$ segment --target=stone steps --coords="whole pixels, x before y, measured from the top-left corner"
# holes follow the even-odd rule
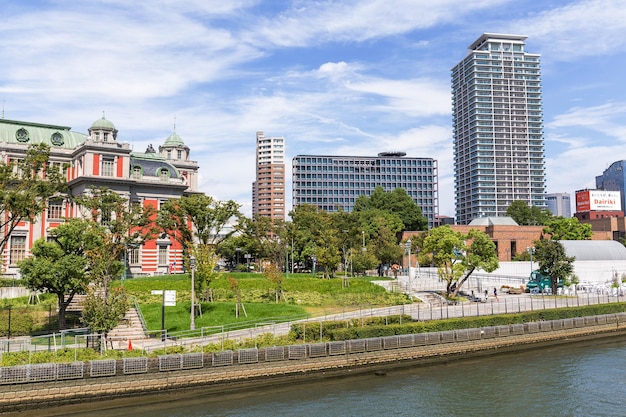
[[[146,338],[145,332],[141,323],[137,310],[132,306],[126,313],[121,323],[110,331],[108,335],[109,339],[119,339],[120,341],[127,340],[140,340]]]

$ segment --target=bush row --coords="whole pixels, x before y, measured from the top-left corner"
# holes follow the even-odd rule
[[[26,284],[25,280],[21,279],[4,278],[0,278],[0,287],[22,287]]]
[[[361,321],[357,319],[328,322],[300,324],[292,325],[291,332],[298,340],[305,340],[313,338],[331,341],[337,341],[399,335],[475,328],[543,321],[617,313],[626,311],[626,303],[611,303],[598,305],[542,310],[500,315],[457,318],[416,322],[406,315],[375,318]],[[383,324],[381,320],[388,320]]]
[[[401,325],[404,323],[411,323],[412,319],[410,315],[395,315],[393,316],[361,318],[357,318],[346,320],[314,322],[306,322],[292,325],[290,334],[297,340],[305,340],[313,338],[319,339],[321,331],[323,340],[343,340],[341,339],[332,339],[332,333],[345,329],[377,327],[383,328],[395,325]]]
[[[31,314],[25,309],[20,309],[14,308],[9,311],[9,309],[4,309],[0,310],[0,337],[6,337],[9,333],[9,325],[10,327],[10,332],[11,336],[21,336],[28,335],[33,331],[34,325],[34,320]],[[9,313],[10,315],[10,323],[9,320]]]

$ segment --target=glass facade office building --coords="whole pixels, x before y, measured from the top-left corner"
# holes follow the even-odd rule
[[[626,212],[626,159],[613,162],[606,170],[604,170],[602,175],[596,176],[596,188],[601,190],[612,191],[619,191],[621,194],[621,200],[620,202],[622,211]]]
[[[485,33],[472,44],[466,57],[451,70],[452,85],[456,215],[458,224],[467,224],[476,218],[505,216],[507,207],[515,200],[521,200],[538,207],[546,207],[545,155],[543,129],[540,55],[525,52],[526,36],[494,34]]]
[[[396,152],[379,153],[377,157],[309,155],[299,155],[294,157],[292,163],[293,189],[293,207],[304,204],[314,205],[327,212],[334,212],[340,209],[349,212],[353,211],[355,200],[362,195],[370,195],[378,185],[388,192],[402,187],[421,209],[424,216],[428,219],[429,227],[433,227],[438,211],[438,186],[437,161],[431,158],[405,157],[406,153]]]

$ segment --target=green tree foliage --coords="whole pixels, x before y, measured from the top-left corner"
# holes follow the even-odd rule
[[[246,252],[255,254],[256,259],[260,262],[267,261],[276,265],[281,269],[284,269],[285,261],[285,252],[289,243],[290,236],[288,235],[287,224],[279,220],[273,220],[265,216],[257,216],[253,219],[242,217],[240,220],[239,229],[245,238],[236,240],[240,249],[244,248]],[[231,249],[227,252],[232,255],[232,245],[228,245]]]
[[[143,245],[146,241],[155,237],[158,231],[154,223],[156,208],[139,204],[131,203],[125,198],[105,187],[92,187],[85,194],[75,197],[75,202],[85,210],[84,214],[86,218],[90,218],[105,228],[108,235],[109,248],[113,253],[115,259],[122,259],[124,251],[131,247],[137,247]]]
[[[112,289],[105,295],[101,293],[95,288],[89,288],[88,294],[83,304],[83,310],[81,320],[84,323],[90,328],[92,332],[103,334],[106,342],[106,338],[109,332],[119,324],[129,307],[129,301],[123,287],[117,287]]]
[[[102,232],[93,222],[79,219],[73,219],[50,231],[51,242],[41,238],[35,242],[31,251],[33,256],[22,261],[18,265],[28,288],[57,295],[58,303],[59,329],[64,329],[66,325],[65,315],[66,309],[76,294],[84,294],[90,281],[90,277],[87,271],[88,263],[86,252],[102,245]]]
[[[334,224],[332,215],[312,205],[299,205],[289,213],[297,229],[297,233],[295,239],[301,247],[301,256],[312,261],[314,260],[319,268],[324,271],[325,278],[329,278],[333,275],[341,261],[340,252],[338,248],[341,241],[338,230]]]
[[[361,195],[356,199],[353,211],[357,213],[371,209],[376,209],[385,211],[397,215],[403,226],[401,230],[426,230],[428,225],[428,221],[422,214],[421,208],[414,202],[404,189],[398,188],[390,192],[385,192],[382,187],[377,186],[370,196]]]
[[[507,208],[506,215],[512,218],[520,225],[545,225],[553,216],[551,212],[545,208],[540,208],[536,206],[529,206],[526,201],[516,200],[511,203],[511,205]]]
[[[534,260],[538,263],[541,274],[546,276],[550,276],[551,280],[552,294],[556,294],[559,280],[566,281],[573,271],[573,263],[576,257],[568,257],[562,244],[556,240],[539,240],[534,242],[535,250]]]
[[[549,235],[552,240],[590,240],[592,236],[592,228],[590,224],[581,224],[576,217],[572,218],[556,218],[548,221],[543,229],[543,233]]]
[[[7,162],[0,162],[0,252],[3,251],[15,227],[22,221],[36,222],[38,215],[44,211],[50,198],[62,198],[67,191],[67,185],[63,175],[59,169],[48,164],[50,152],[49,146],[45,144],[36,144],[29,147],[24,159],[14,159]]]
[[[404,250],[398,243],[396,239],[396,234],[385,224],[382,221],[377,228],[377,232],[374,236],[374,246],[373,244],[374,253],[380,263],[389,265],[401,258]]]
[[[476,269],[492,272],[499,266],[495,245],[484,232],[472,229],[466,234],[455,231],[449,226],[445,225],[430,230],[424,239],[422,251],[430,253],[440,276],[446,283],[446,293],[451,296],[456,296],[462,286]]]
[[[107,335],[121,321],[129,307],[129,303],[123,287],[111,288],[112,281],[120,278],[124,271],[124,265],[119,259],[119,254],[116,249],[120,246],[113,240],[114,236],[101,227],[101,244],[87,251],[88,265],[88,274],[91,284],[83,308],[81,320],[94,332],[103,334],[106,342]]]
[[[269,280],[274,284],[276,304],[280,301],[285,299],[283,287],[285,276],[279,268],[275,264],[271,264],[266,268],[265,273]]]
[[[194,289],[196,297],[200,297],[205,300],[211,300],[211,285],[212,281],[221,278],[222,272],[218,270],[218,263],[219,259],[210,245],[198,245],[193,248],[193,253],[196,258],[196,269],[194,275]]]
[[[184,248],[190,248],[194,237],[203,245],[212,245],[219,254],[219,245],[237,231],[233,228],[228,231],[228,225],[232,219],[241,219],[240,205],[232,200],[223,202],[202,194],[195,194],[178,199],[172,199],[163,204],[158,214],[157,222],[164,232],[169,234],[179,241]]]

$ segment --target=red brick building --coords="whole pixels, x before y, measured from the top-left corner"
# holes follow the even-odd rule
[[[71,195],[80,195],[87,192],[92,186],[108,188],[134,203],[160,208],[160,204],[170,199],[197,192],[198,163],[189,159],[190,149],[174,131],[158,148],[158,152],[150,145],[145,152],[135,152],[128,143],[119,141],[117,128],[103,116],[92,124],[87,134],[72,131],[70,127],[55,125],[0,119],[0,158],[6,163],[12,160],[23,158],[30,144],[47,143],[50,147],[50,163],[63,167]],[[13,232],[2,254],[1,263],[2,272],[9,274],[18,273],[17,262],[30,255],[30,248],[37,239],[47,236],[48,231],[63,223],[66,218],[80,218],[87,214],[66,198],[49,202],[47,210],[34,222],[22,222]],[[182,249],[173,237],[165,235],[140,247],[128,249],[127,257],[130,274],[158,274],[182,271]]]

